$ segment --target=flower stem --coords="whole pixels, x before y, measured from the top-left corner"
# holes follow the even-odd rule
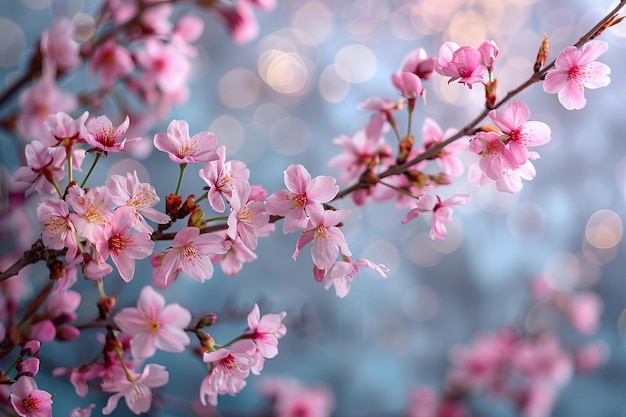
[[[180,166],[179,176],[175,192],[175,193],[173,194],[178,195],[180,187],[182,182],[182,178],[184,173],[184,171],[187,165],[187,163],[181,163]]]
[[[95,157],[92,163],[92,164],[83,180],[80,185],[81,188],[83,188],[87,180],[91,174],[102,154],[101,152],[98,152]]]

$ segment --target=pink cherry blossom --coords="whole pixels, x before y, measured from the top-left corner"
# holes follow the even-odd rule
[[[385,131],[385,122],[389,122],[390,125],[394,126],[396,122],[392,112],[402,109],[403,104],[405,100],[403,99],[397,102],[391,99],[386,99],[378,97],[370,97],[365,102],[357,104],[357,109],[362,110],[367,110],[376,112],[371,117],[365,129],[365,133],[366,137],[376,141],[382,136]]]
[[[582,50],[572,46],[565,48],[558,56],[555,62],[554,68],[547,72],[543,86],[544,91],[548,93],[558,93],[559,102],[568,110],[582,109],[586,104],[584,94],[584,88],[595,89],[606,86],[610,83],[610,67],[606,64],[594,61],[608,49],[608,43],[598,40],[592,40],[583,45]]]
[[[133,357],[137,359],[144,359],[153,356],[158,349],[170,352],[182,352],[191,341],[184,329],[191,323],[191,314],[187,309],[176,303],[166,305],[164,297],[158,293],[150,286],[144,286],[139,295],[137,302],[137,307],[126,307],[115,315],[114,320],[121,331],[133,335],[130,346]]]
[[[12,181],[19,182],[23,182],[31,184],[27,191],[33,190],[42,194],[49,194],[55,191],[54,183],[58,183],[65,175],[64,167],[65,153],[63,149],[59,147],[51,148],[36,140],[35,140],[25,146],[26,166],[19,167],[11,177]]]
[[[75,26],[72,20],[67,17],[62,17],[55,20],[51,26],[41,34],[40,46],[46,63],[50,64],[55,68],[63,72],[70,72],[76,69],[80,65],[82,61],[79,50],[80,46],[73,38],[75,31]]]
[[[69,187],[66,200],[74,212],[70,214],[70,219],[74,225],[79,236],[87,239],[94,244],[100,239],[106,225],[110,220],[113,214],[109,192],[107,188],[103,186],[90,188],[87,192],[76,185]]]
[[[248,329],[251,333],[249,336],[254,342],[264,358],[274,358],[278,353],[278,339],[285,335],[287,331],[286,327],[282,322],[286,316],[286,312],[282,312],[278,314],[266,314],[260,317],[260,310],[256,302],[253,309],[247,317]]]
[[[145,42],[145,47],[137,51],[135,56],[138,66],[144,70],[141,79],[142,87],[149,91],[155,89],[166,94],[171,94],[185,87],[186,81],[190,71],[191,65],[188,57],[172,43],[165,43],[155,38],[152,38]]]
[[[135,67],[130,50],[117,43],[114,39],[110,39],[97,47],[90,58],[88,66],[89,71],[93,72],[98,74],[98,78],[101,85],[105,89],[109,89],[115,86],[119,79],[131,73]]]
[[[493,69],[493,65],[496,58],[499,52],[499,48],[495,42],[496,41],[490,40],[485,41],[477,48],[481,54],[482,58],[482,62],[485,67],[491,72]]]
[[[128,233],[134,226],[136,219],[134,210],[129,207],[124,206],[116,208],[110,220],[105,226],[102,234],[96,243],[96,247],[100,255],[103,259],[107,259],[109,255],[117,268],[120,275],[124,281],[129,282],[133,279],[136,259],[143,259],[151,255],[155,244],[151,239],[150,234],[146,232],[135,233],[135,234]]]
[[[364,130],[360,130],[352,137],[342,135],[333,139],[333,144],[342,148],[342,153],[334,157],[329,161],[328,166],[343,171],[337,181],[344,183],[358,180],[361,174],[369,168],[379,167],[383,169],[394,163],[394,160],[390,145],[385,144],[384,136],[373,137],[369,137]]]
[[[84,143],[85,139],[81,135],[84,124],[90,114],[87,111],[83,112],[76,120],[66,113],[61,111],[54,114],[50,114],[44,124],[49,128],[51,134],[54,139],[49,141],[46,139],[50,136],[41,139],[49,146],[60,145],[70,150],[75,143]],[[77,167],[73,167],[74,169],[78,169]]]
[[[152,229],[147,223],[144,218],[145,217],[157,223],[162,224],[168,223],[171,219],[168,215],[153,208],[160,200],[155,189],[151,184],[139,182],[136,171],[127,173],[125,177],[120,175],[112,175],[106,182],[106,186],[110,193],[111,201],[119,207],[127,207],[132,208],[137,222],[134,226],[138,231],[151,233]]]
[[[295,379],[288,377],[267,377],[262,380],[260,384],[259,389],[262,395],[272,402],[273,406],[273,416],[278,417],[293,417],[297,416],[318,417],[331,417],[335,404],[335,397],[331,389],[324,384],[305,385]]]
[[[572,295],[565,306],[565,312],[568,319],[574,328],[583,335],[590,335],[596,332],[600,326],[600,317],[605,304],[602,299],[597,293],[590,291],[584,291]]]
[[[245,379],[249,376],[252,356],[257,350],[255,343],[250,340],[241,340],[236,342],[229,348],[224,348],[204,353],[203,357],[203,361],[212,365],[207,376],[203,379],[200,389],[200,400],[203,405],[210,404],[216,407],[217,403],[217,396],[228,394],[233,396],[239,392],[245,387],[246,383]]]
[[[284,216],[283,230],[285,234],[305,229],[309,226],[310,216],[313,211],[323,211],[323,204],[332,200],[336,195],[339,189],[334,178],[327,176],[319,176],[312,179],[305,167],[299,164],[291,164],[284,172],[284,179],[287,189],[274,193],[267,198],[266,207],[268,212],[273,215]]]
[[[444,147],[436,156],[436,160],[445,173],[454,176],[460,176],[463,172],[463,165],[458,155],[467,150],[469,145],[467,138],[460,138]],[[432,119],[427,117],[424,120],[422,128],[422,138],[425,149],[427,150],[433,146],[442,142],[456,133],[456,129],[450,128],[443,132],[440,126]]]
[[[178,231],[172,242],[172,246],[168,248],[161,262],[160,266],[153,271],[153,279],[163,287],[170,285],[172,281],[176,278],[179,272],[184,272],[196,281],[201,282],[212,277],[214,269],[210,259],[211,255],[225,253],[228,248],[219,234],[211,233],[200,234],[200,230],[195,227],[185,227]]]
[[[255,200],[251,194],[253,190],[251,186],[246,182],[241,182],[236,187],[231,196],[231,212],[227,220],[228,228],[227,234],[229,238],[233,240],[239,237],[245,245],[254,250],[258,243],[258,238],[269,221],[269,213],[266,211],[264,202]]]
[[[406,55],[401,64],[398,73],[405,72],[409,72],[413,73],[423,80],[427,80],[432,78],[437,58],[428,56],[427,52],[422,48],[418,48]]]
[[[212,209],[221,213],[225,211],[226,206],[222,197],[223,195],[229,202],[233,191],[237,185],[242,182],[248,182],[250,172],[245,163],[236,160],[228,161],[225,160],[225,154],[226,150],[225,146],[221,146],[216,149],[217,159],[207,162],[204,168],[199,171],[199,175],[208,185],[207,198]]]
[[[132,380],[129,380],[125,374],[120,370],[115,377],[102,382],[101,387],[104,392],[115,393],[108,400],[106,405],[102,410],[103,414],[108,415],[112,413],[117,406],[119,400],[123,395],[127,407],[136,415],[147,412],[151,408],[153,396],[152,389],[168,384],[169,374],[162,365],[156,364],[149,364],[144,367],[142,374],[136,374],[132,372]]]
[[[334,264],[340,251],[345,256],[352,256],[343,234],[337,225],[351,212],[345,209],[334,210],[326,210],[322,212],[315,211],[311,215],[311,224],[313,228],[302,233],[297,242],[295,251],[292,256],[294,260],[298,257],[300,249],[313,240],[311,251],[313,262],[316,267],[321,270],[327,270]]]
[[[398,74],[395,73],[391,75],[391,80],[393,85],[400,94],[404,97],[408,99],[413,100],[423,95],[424,91],[420,78],[415,74],[411,72],[402,72]]]
[[[471,166],[468,170],[468,184],[475,186],[488,186],[495,182],[497,190],[501,192],[512,193],[517,193],[523,188],[523,184],[522,180],[531,180],[535,178],[536,174],[535,168],[531,161],[540,158],[537,153],[532,151],[528,153],[529,158],[524,165],[517,168],[503,168],[501,178],[495,181],[486,176],[480,167],[478,163]]]
[[[483,82],[484,78],[488,71],[483,64],[483,57],[481,51],[470,46],[460,46],[453,42],[446,42],[440,47],[439,54],[435,67],[435,71],[442,75],[451,77],[452,81],[457,80],[461,83],[467,84],[470,89],[473,83]]]
[[[45,137],[49,134],[49,129],[44,125],[49,115],[61,111],[70,113],[77,109],[78,103],[76,96],[73,94],[60,89],[56,86],[54,75],[44,68],[44,73],[42,77],[39,81],[35,81],[32,86],[23,90],[18,99],[21,109],[18,114],[16,130],[21,139],[28,141]]]
[[[21,417],[52,417],[52,404],[51,395],[46,391],[38,389],[36,382],[32,377],[26,376],[21,376],[11,387],[10,401],[15,412]]]
[[[227,276],[232,276],[240,272],[244,263],[253,261],[258,258],[254,251],[244,244],[240,237],[238,237],[233,240],[226,235],[226,231],[218,232],[218,233],[222,234],[227,242],[226,244],[230,248],[223,254],[217,254],[211,255],[211,260],[214,264],[219,263],[222,270]]]
[[[66,202],[60,199],[42,199],[37,208],[37,217],[44,227],[42,234],[42,241],[48,248],[60,250],[67,247],[66,259],[71,260],[75,258],[78,252],[78,242],[75,228],[70,219],[69,212],[69,208]]]
[[[470,141],[470,150],[475,153],[481,156],[479,166],[483,173],[489,178],[494,181],[499,181],[502,177],[505,168],[517,169],[519,165],[507,147],[506,147],[498,133],[492,131],[488,132],[481,131],[476,134],[475,138]]]
[[[533,121],[528,121],[530,115],[530,111],[528,107],[524,102],[515,100],[508,103],[500,110],[493,110],[489,112],[489,117],[498,128],[505,134],[504,143],[508,145],[508,148],[513,159],[520,166],[526,163],[528,159],[528,146],[539,146],[548,143],[551,139],[551,130],[549,126],[543,122]]]
[[[259,26],[254,14],[252,5],[246,1],[239,1],[233,6],[218,6],[217,9],[218,14],[225,24],[233,41],[237,44],[243,44],[248,42],[257,37],[259,30]]]
[[[366,259],[359,259],[354,261],[348,258],[344,261],[338,261],[334,263],[324,277],[324,286],[327,290],[333,285],[336,294],[339,298],[343,298],[349,293],[351,285],[356,276],[360,275],[360,267],[370,268],[379,273],[383,278],[387,278],[386,272],[390,270],[384,265],[380,264],[376,264]]]
[[[182,120],[172,120],[168,126],[167,133],[159,132],[154,137],[154,143],[156,148],[167,153],[171,160],[178,163],[189,163],[208,162],[219,158],[214,150],[217,142],[215,135],[213,133],[206,131],[198,133],[191,137],[189,135],[189,126],[187,122]]]
[[[420,197],[415,204],[415,207],[409,211],[401,221],[403,224],[418,216],[421,213],[433,211],[432,222],[432,227],[430,233],[430,239],[445,239],[447,232],[445,225],[449,223],[452,219],[452,207],[458,205],[467,203],[472,196],[468,194],[457,194],[447,199],[443,200],[438,196],[434,196],[429,194],[425,194]]]
[[[118,141],[126,132],[130,123],[129,117],[127,115],[124,121],[118,127],[114,127],[111,121],[108,117],[103,115],[91,119],[86,122],[83,132],[86,142],[93,147],[103,151],[105,155],[109,152],[118,152],[123,150],[126,143],[139,140],[142,138],[125,139]]]

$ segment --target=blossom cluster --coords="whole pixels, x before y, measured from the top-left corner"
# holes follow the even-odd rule
[[[533,148],[550,142],[552,131],[545,122],[530,120],[530,107],[510,95],[498,98],[496,71],[499,48],[494,40],[486,40],[477,48],[445,42],[436,57],[419,48],[409,54],[389,79],[400,98],[371,97],[357,107],[373,113],[364,127],[351,137],[340,135],[333,140],[342,152],[331,159],[328,166],[341,171],[337,179],[327,175],[313,176],[302,164],[289,164],[283,172],[285,188],[271,193],[255,182],[246,162],[227,158],[227,150],[210,131],[191,134],[187,121],[175,119],[149,142],[139,137],[155,120],[163,120],[171,107],[183,103],[190,93],[186,84],[196,50],[191,44],[202,36],[203,22],[193,14],[177,16],[170,1],[104,1],[99,20],[107,23],[85,42],[77,43],[74,22],[59,18],[42,34],[30,76],[40,71],[42,76],[20,94],[14,129],[24,144],[25,163],[12,174],[12,192],[37,200],[36,216],[41,225],[41,237],[16,265],[1,273],[2,282],[30,263],[46,260],[50,280],[26,308],[18,309],[18,298],[0,309],[0,360],[21,348],[12,365],[1,371],[2,383],[11,384],[9,402],[19,416],[52,416],[52,395],[36,386],[41,344],[78,339],[87,328],[99,328],[97,358],[83,365],[57,368],[53,375],[68,377],[79,397],[86,397],[91,382],[110,395],[102,414],[113,414],[122,398],[130,411],[139,415],[156,407],[156,389],[168,384],[170,376],[164,365],[148,362],[159,350],[177,354],[191,349],[194,334],[199,344],[195,351],[207,368],[199,388],[200,404],[216,406],[220,395],[237,395],[246,385],[248,376],[261,374],[265,361],[278,355],[278,340],[286,335],[285,312],[262,315],[257,304],[247,316],[247,329],[227,343],[218,343],[205,329],[215,323],[217,315],[205,312],[192,326],[192,311],[177,303],[167,304],[162,292],[184,275],[202,284],[213,276],[217,264],[227,276],[239,273],[244,264],[255,260],[259,239],[272,233],[281,220],[283,234],[299,234],[291,258],[295,260],[309,243],[313,278],[341,298],[347,296],[356,277],[366,268],[387,279],[388,267],[353,255],[342,228],[351,211],[335,204],[348,194],[357,206],[389,200],[405,212],[401,224],[427,213],[431,216],[430,238],[444,239],[455,207],[470,202],[470,193],[442,197],[438,191],[466,173],[462,153],[470,153],[476,162],[467,169],[467,181],[474,186],[496,185],[497,190],[514,194],[537,175],[532,161],[540,157]],[[453,398],[477,388],[516,399],[526,416],[544,413],[572,373],[573,361],[550,332],[531,339],[509,330],[478,338],[471,346],[454,350],[446,386]],[[609,48],[594,32],[577,45],[564,49],[552,64],[546,64],[547,40],[543,42],[529,84],[542,81],[545,93],[557,93],[560,103],[569,110],[585,107],[584,89],[609,85],[610,67],[595,60]],[[464,128],[443,129],[433,118],[424,117],[419,141],[411,130],[420,98],[426,104],[426,83],[438,75],[468,87],[483,85],[485,92],[485,111]],[[174,192],[164,195],[164,211],[156,208],[162,199],[153,184],[141,181],[136,171],[110,176],[103,184],[91,185],[89,179],[99,160],[146,143],[164,153],[180,170]],[[335,400],[325,389],[307,389],[294,382],[265,384],[263,393],[274,402],[279,414],[329,415]],[[216,12],[238,44],[253,38],[258,30],[252,11],[273,9],[274,0],[196,1],[197,5]],[[592,295],[584,293],[553,299],[577,329],[586,334],[594,331],[602,304]],[[106,295],[105,287],[115,274],[126,284],[135,279],[136,264],[144,259],[151,264],[152,285],[143,285],[135,307],[117,307],[117,295]],[[81,107],[98,109],[115,88],[133,96],[152,111],[140,112],[123,103],[118,118],[78,111]],[[98,288],[98,317],[85,324],[77,324],[77,308],[86,301],[75,288],[79,273]],[[74,95],[59,88],[56,81],[83,65],[98,81],[96,90]],[[417,394],[415,410],[449,407],[446,415],[465,415],[457,404]],[[198,163],[197,177],[204,183],[201,194],[179,195],[183,175]],[[590,349],[583,364],[590,370],[601,360]],[[407,129],[403,133],[397,120],[400,111],[407,109]],[[73,416],[88,416],[95,405],[72,411]],[[511,385],[510,373],[527,383]],[[156,250],[156,241],[169,241],[167,248]],[[78,178],[89,155],[92,165]]]

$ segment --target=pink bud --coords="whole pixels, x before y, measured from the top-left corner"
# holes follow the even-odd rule
[[[66,325],[64,325],[57,328],[56,339],[60,341],[68,341],[76,339],[80,336],[80,331],[77,327]]]
[[[53,323],[49,320],[44,320],[34,324],[31,328],[30,337],[34,339],[38,339],[42,343],[48,343],[54,340],[56,333],[56,329]]]
[[[22,349],[20,353],[21,356],[30,356],[35,355],[39,352],[40,348],[40,341],[38,340],[30,340],[26,341],[21,344]]]
[[[28,376],[33,377],[38,373],[40,366],[40,359],[32,357],[25,360],[17,364],[16,368],[19,372],[16,379],[24,375]]]

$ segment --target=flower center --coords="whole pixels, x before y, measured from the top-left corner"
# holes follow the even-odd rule
[[[302,208],[306,206],[307,202],[307,198],[306,193],[299,194],[291,193],[290,192],[289,199],[292,202],[291,207],[292,210]]]
[[[156,319],[152,317],[151,316],[150,321],[148,328],[151,333],[155,335],[159,332],[160,326],[160,322]]]
[[[23,400],[23,404],[24,408],[27,412],[35,411],[39,410],[40,399],[36,398],[29,394],[27,398]]]

